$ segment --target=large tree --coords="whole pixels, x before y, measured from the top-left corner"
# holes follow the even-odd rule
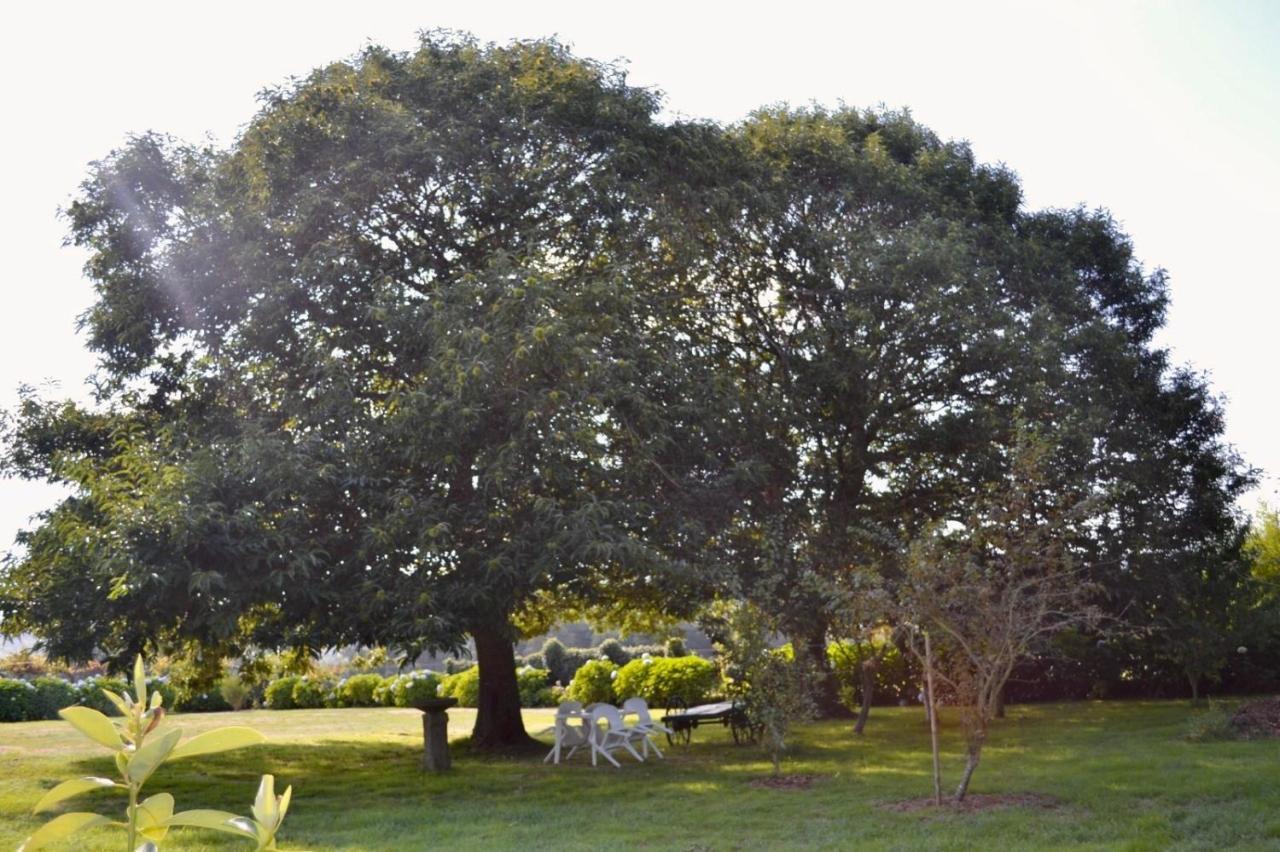
[[[92,413],[28,398],[12,430],[11,470],[70,483],[76,492],[44,517],[4,572],[6,630],[32,629],[60,656],[127,655],[148,643],[198,642],[216,654],[254,647],[388,643],[410,652],[473,640],[482,676],[475,743],[498,747],[525,741],[514,675],[512,614],[542,591],[591,601],[650,595],[671,565],[648,542],[645,500],[623,490],[625,460],[647,441],[626,413],[641,408],[630,377],[645,362],[646,332],[662,299],[660,237],[650,229],[663,143],[652,93],[628,86],[618,70],[575,59],[553,41],[488,47],[454,36],[426,35],[417,51],[401,55],[374,48],[265,95],[261,111],[229,149],[192,148],[144,135],[97,164],[70,212],[74,242],[88,249],[97,300],[84,319],[91,347],[101,354],[99,408]]]
[[[1058,437],[1052,466],[1066,482],[1084,479],[1125,507],[1141,512],[1144,488],[1157,487],[1172,507],[1142,527],[1146,542],[1175,533],[1188,547],[1202,546],[1232,525],[1230,504],[1243,481],[1238,462],[1221,443],[1221,414],[1195,377],[1170,369],[1167,354],[1151,345],[1167,305],[1164,274],[1144,272],[1127,238],[1104,212],[1026,210],[1016,177],[1002,167],[981,165],[964,144],[944,142],[903,113],[782,109],[760,111],[729,133],[748,177],[729,172],[723,190],[739,198],[706,245],[712,259],[703,281],[703,307],[691,336],[730,381],[722,385],[728,401],[708,408],[739,412],[740,429],[717,429],[726,467],[744,471],[739,509],[716,544],[747,592],[756,587],[813,666],[822,667],[829,628],[847,602],[832,590],[869,570],[891,581],[901,569],[902,543],[936,520],[966,515],[987,482],[1004,476],[1016,421],[1042,426]],[[1100,533],[1090,566],[1117,590],[1126,583],[1118,561],[1139,539],[1108,540]],[[834,710],[834,684],[828,679],[822,705]],[[1200,476],[1178,476],[1186,466],[1198,467]],[[1174,559],[1164,570],[1182,570],[1187,561]]]

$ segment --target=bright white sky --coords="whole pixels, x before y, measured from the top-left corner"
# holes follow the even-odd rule
[[[1029,206],[1106,206],[1125,225],[1146,265],[1170,270],[1173,304],[1163,342],[1182,361],[1208,372],[1228,404],[1229,439],[1269,476],[1248,501],[1280,502],[1280,389],[1276,384],[1280,289],[1272,253],[1280,236],[1280,2],[932,2],[752,3],[450,2],[259,2],[186,3],[8,3],[0,14],[0,79],[4,79],[4,132],[0,142],[1,227],[8,280],[0,307],[0,406],[12,406],[19,382],[57,381],[63,393],[81,398],[92,363],[73,327],[91,300],[78,251],[60,247],[66,229],[56,215],[85,173],[86,164],[119,144],[128,133],[153,129],[184,138],[229,141],[254,112],[257,91],[355,51],[369,41],[407,50],[421,28],[467,29],[490,41],[557,35],[584,57],[629,60],[632,82],[662,90],[671,113],[733,122],[757,106],[775,102],[905,106],[943,137],[969,139],[981,160],[1005,162],[1020,174]],[[51,488],[0,480],[0,552],[29,516],[54,502]]]

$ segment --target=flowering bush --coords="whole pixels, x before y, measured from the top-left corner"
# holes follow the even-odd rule
[[[426,671],[416,671],[409,673],[403,674],[394,679],[395,683],[392,689],[392,697],[394,705],[400,707],[410,707],[417,706],[421,701],[443,695],[441,687],[442,680],[437,673]]]

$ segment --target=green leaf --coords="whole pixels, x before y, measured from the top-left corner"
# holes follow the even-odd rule
[[[151,796],[138,805],[138,824],[139,832],[148,840],[157,844],[163,841],[168,831],[167,820],[172,816],[175,802],[173,796],[167,793],[162,793]]]
[[[84,812],[75,812],[58,816],[44,825],[18,847],[18,852],[31,852],[48,844],[62,840],[82,829],[111,822],[109,818],[97,814]]]
[[[134,685],[137,704],[140,706],[145,707],[147,703],[147,696],[145,670],[142,656],[139,654],[136,659],[134,669]]]
[[[106,688],[100,688],[100,690],[124,716],[128,716],[131,711],[131,707],[124,697]]]
[[[128,777],[131,783],[142,784],[166,758],[174,748],[181,736],[181,729],[172,729],[154,739],[147,742],[130,757],[128,765]]]
[[[176,758],[215,753],[258,744],[266,741],[265,736],[253,729],[245,727],[226,727],[202,733],[186,741],[173,750],[171,757]]]
[[[169,827],[194,827],[215,830],[257,840],[257,832],[238,823],[242,818],[228,812],[208,809],[198,809],[176,813],[164,822]]]
[[[59,715],[87,737],[115,751],[124,749],[124,744],[114,724],[102,713],[91,708],[76,706],[60,710]]]
[[[39,813],[68,798],[96,789],[121,786],[111,779],[100,777],[83,777],[60,783],[46,793],[37,803],[33,809],[33,813]]]

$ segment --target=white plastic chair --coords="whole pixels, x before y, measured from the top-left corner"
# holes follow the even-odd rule
[[[590,739],[590,730],[585,724],[571,725],[572,718],[580,718],[583,708],[582,703],[575,701],[567,701],[560,704],[557,709],[554,726],[539,732],[543,734],[550,732],[554,732],[554,746],[544,759],[544,763],[550,761],[559,764],[564,747],[569,749],[568,754],[564,755],[565,759],[571,757],[579,747],[587,744]]]
[[[617,768],[621,766],[611,753],[619,748],[623,748],[639,761],[643,762],[644,758],[632,745],[633,741],[645,739],[645,734],[634,727],[624,726],[619,709],[609,704],[600,703],[592,706],[589,723],[592,765],[597,766],[597,755],[602,755]],[[605,727],[600,727],[601,722],[605,722]]]
[[[628,727],[644,733],[642,749],[646,757],[651,746],[659,757],[666,759],[651,736],[655,734],[669,734],[673,733],[671,729],[652,718],[646,701],[639,697],[633,697],[625,700],[622,706],[621,711],[623,717],[633,714],[637,717],[636,723]]]

